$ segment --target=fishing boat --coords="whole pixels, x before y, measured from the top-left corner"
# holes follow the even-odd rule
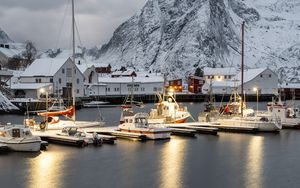
[[[147,139],[155,140],[158,139],[169,139],[171,134],[171,130],[162,126],[154,125],[149,124],[148,121],[149,115],[146,113],[135,113],[137,114],[126,115],[122,118],[124,118],[124,123],[120,124],[118,127],[118,131],[120,131],[120,133],[134,133],[138,134],[145,135]]]
[[[187,121],[187,119],[191,117],[190,113],[189,113],[185,107],[180,107],[178,103],[176,102],[175,98],[172,93],[168,92],[170,93],[158,94],[157,95],[159,99],[159,102],[155,104],[155,107],[150,111],[149,122],[152,123],[183,123]]]
[[[267,112],[260,112],[259,115],[263,115],[267,113],[277,116],[281,119],[281,123],[283,128],[294,128],[299,129],[300,127],[300,121],[299,110],[298,108],[290,107],[285,103],[281,101],[281,97],[279,95],[277,101],[273,100],[267,104]]]
[[[40,151],[42,143],[42,142],[41,138],[37,136],[33,136],[29,128],[22,125],[6,125],[2,127],[0,127],[0,144],[3,144],[7,146],[9,150],[15,151],[36,152]]]

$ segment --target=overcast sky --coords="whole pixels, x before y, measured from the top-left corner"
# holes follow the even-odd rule
[[[26,40],[32,40],[40,50],[59,47],[67,48],[71,47],[71,0],[0,0],[0,26],[15,42],[23,42]],[[75,16],[81,41],[84,46],[89,47],[98,46],[108,42],[114,31],[118,26],[132,16],[144,6],[146,0],[75,0]]]

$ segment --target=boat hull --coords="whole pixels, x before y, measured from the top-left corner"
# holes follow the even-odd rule
[[[150,130],[134,129],[120,129],[121,132],[134,133],[138,134],[145,135],[147,139],[153,140],[164,139],[169,139],[171,135],[171,131],[167,130],[169,131],[162,130],[164,131],[155,131],[151,129]]]
[[[259,130],[257,131],[266,132],[272,132],[279,131],[281,128],[282,127],[273,122],[266,122],[254,121],[256,120],[251,121],[239,119],[220,119],[217,121],[221,124],[219,125],[226,126],[243,127],[256,128]]]
[[[32,152],[36,152],[40,151],[41,145],[41,140],[24,141],[18,140],[10,140],[12,141],[2,142],[0,140],[0,143],[5,144],[6,144],[9,150],[15,151]]]

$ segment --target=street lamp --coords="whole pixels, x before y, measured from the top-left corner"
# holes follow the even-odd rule
[[[254,87],[253,90],[254,91],[256,92],[257,100],[257,114],[258,112],[258,88],[256,87]]]

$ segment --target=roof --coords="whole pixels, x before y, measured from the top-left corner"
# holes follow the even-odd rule
[[[300,87],[300,83],[284,83],[279,86],[280,88],[284,88],[299,89]]]
[[[62,66],[69,58],[45,58],[41,59],[36,59],[24,72],[21,76],[25,77],[34,76],[54,76],[54,75]]]
[[[13,90],[20,89],[38,89],[52,85],[52,83],[19,83],[11,85],[11,89],[15,89]]]
[[[236,70],[234,67],[217,68],[206,67],[204,69],[204,75],[235,75],[237,71]]]
[[[76,64],[77,68],[79,69],[81,73],[83,73],[88,69],[94,66],[95,65],[84,63],[80,63],[82,64]]]
[[[128,70],[124,71],[116,71],[111,74],[113,76],[130,76],[131,75],[136,71],[132,70]]]
[[[101,83],[132,83],[132,77],[99,77],[98,82]],[[134,77],[134,83],[155,83],[159,82],[163,83],[164,81],[163,77],[161,76],[151,76],[147,77],[137,76],[138,77]]]
[[[269,68],[258,68],[256,69],[250,69],[244,70],[244,83],[245,83],[253,79],[263,72]],[[241,80],[241,73],[240,71],[237,75],[232,78],[232,80]]]

